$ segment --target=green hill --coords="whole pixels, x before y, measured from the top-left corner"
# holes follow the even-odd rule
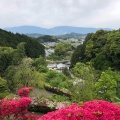
[[[120,30],[107,31],[105,30],[99,30],[95,33],[92,33],[87,35],[83,44],[78,46],[74,53],[73,54],[71,60],[72,66],[73,66],[78,62],[87,62],[91,61],[94,67],[99,70],[105,70],[109,67],[113,68],[114,69],[120,70]]]
[[[58,37],[47,35],[43,35],[45,36],[41,36],[35,39],[41,43],[46,42],[56,42],[60,41],[56,38]]]
[[[38,57],[42,55],[43,57],[45,54],[45,50],[44,46],[37,41],[33,38],[31,38],[27,36],[22,34],[22,35],[17,33],[15,34],[14,34],[10,32],[8,32],[4,30],[0,29],[0,46],[9,47],[11,47],[15,49],[19,43],[24,42],[25,42],[25,52],[28,57],[34,58]]]

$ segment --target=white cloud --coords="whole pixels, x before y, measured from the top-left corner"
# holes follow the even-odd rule
[[[32,25],[36,26],[49,28],[50,27],[67,25],[70,26],[89,27],[103,27],[114,28],[118,29],[120,25],[119,20],[120,22],[120,0],[0,0],[0,9],[1,7],[0,14],[0,27],[7,27],[25,25]]]

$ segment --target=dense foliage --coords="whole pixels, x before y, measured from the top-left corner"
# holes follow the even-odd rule
[[[77,77],[75,82],[72,88],[71,89],[73,94],[72,96],[72,100],[76,102],[85,101],[91,100],[94,99],[95,95],[94,97],[94,92],[95,92],[93,88],[94,84],[95,84],[94,77],[95,77],[94,74],[94,69],[89,63],[87,64],[82,63],[78,62],[75,66],[75,67],[71,69],[71,70],[74,75],[75,76]]]
[[[96,33],[92,34],[88,34],[83,44],[79,46],[78,47],[75,51],[71,59],[72,66],[74,66],[77,62],[81,61],[82,62],[86,62],[90,61],[92,62],[95,69],[101,70],[105,70],[109,68],[109,67],[113,68],[117,70],[120,70],[120,38],[120,32],[119,30],[109,31],[102,30],[98,30]]]
[[[69,54],[69,51],[72,51],[72,45],[68,43],[58,43],[55,48],[55,54],[59,56],[64,56]]]
[[[55,36],[46,35],[42,36],[41,36],[35,39],[41,43],[48,42],[58,42],[59,41]]]
[[[77,78],[74,84],[72,89],[73,93],[73,101],[79,102],[80,101],[86,101],[94,99],[101,99],[114,102],[119,102],[120,100],[120,93],[119,95],[120,87],[120,75],[119,71],[114,71],[110,68],[109,68],[105,71],[101,72],[103,73],[96,74],[96,70],[92,67],[90,63],[85,64],[80,62],[79,62],[74,66],[75,67],[71,69],[73,74],[77,77]]]
[[[8,86],[11,91],[14,92],[19,88],[26,86],[32,86],[30,85],[37,86],[39,88],[43,88],[43,85],[44,81],[42,76],[41,78],[42,73],[39,73],[40,70],[37,71],[37,65],[35,66],[33,66],[33,64],[35,65],[36,63],[36,59],[40,59],[38,58],[37,58],[34,60],[30,58],[24,58],[20,61],[19,65],[11,65],[6,69],[5,74],[5,78],[7,81]],[[39,66],[43,63],[39,63],[38,66]]]
[[[94,88],[95,86],[96,98],[101,99],[103,99],[109,101],[119,101],[120,99],[120,94],[119,90],[120,92],[120,86],[119,88],[120,84],[120,76],[119,72],[113,71],[109,68],[109,69],[103,72],[102,73],[100,76],[100,77],[97,82],[96,81]]]
[[[10,32],[5,31],[1,29],[0,30],[0,76],[5,78],[6,80],[7,78],[7,83],[10,90],[13,89],[15,90],[17,86],[21,87],[23,87],[15,84],[22,84],[20,83],[21,79],[22,79],[26,81],[28,79],[33,79],[34,74],[35,68],[39,66],[39,71],[44,71],[47,69],[43,67],[45,66],[42,62],[40,67],[40,62],[38,66],[37,65],[33,67],[32,67],[33,65],[27,65],[30,64],[28,63],[33,64],[29,62],[31,61],[32,63],[32,60],[34,65],[34,59],[33,61],[32,58],[37,58],[40,56],[44,57],[45,53],[45,49],[44,46],[37,41],[24,35],[16,34],[14,34]],[[33,75],[31,74],[32,72],[33,74]],[[29,59],[28,61],[27,58]],[[27,57],[31,57],[29,58]]]
[[[10,92],[8,88],[8,85],[6,80],[0,77],[0,99],[1,99],[5,97],[10,94]]]
[[[46,83],[47,83],[52,86],[55,87],[63,89],[69,89],[71,87],[72,83],[63,73],[52,70],[51,70],[47,72],[46,77]]]
[[[1,29],[0,30],[0,46],[8,47],[12,47],[12,48],[16,49],[17,45],[22,42],[25,42],[25,46],[24,44],[25,49],[25,53],[28,57],[32,57],[35,58],[40,56],[40,55],[44,56],[45,54],[44,46],[34,39],[26,36],[27,35],[23,35],[16,33],[18,34],[14,34],[10,32],[5,31]]]

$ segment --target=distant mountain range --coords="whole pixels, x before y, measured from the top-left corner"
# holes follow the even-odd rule
[[[32,34],[34,33],[48,35],[62,35],[74,32],[75,33],[85,34],[93,32],[91,33],[93,33],[100,29],[108,30],[112,30],[109,28],[94,28],[80,27],[66,26],[61,26],[50,28],[51,29],[44,28],[33,26],[18,26],[20,27],[15,27],[5,28],[3,29],[14,33],[27,34]]]

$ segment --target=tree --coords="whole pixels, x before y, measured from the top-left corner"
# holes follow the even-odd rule
[[[72,66],[73,66],[77,63],[75,62],[85,62],[83,63],[89,62],[89,61],[93,63],[94,68],[97,70],[106,70],[110,67],[116,70],[119,70],[120,68],[120,46],[120,31],[118,30],[109,31],[103,30],[99,30],[95,33],[90,35],[85,38],[85,40],[82,45],[78,46],[78,47],[74,52],[71,59]]]
[[[84,58],[85,60],[86,55],[85,57],[86,44],[89,40],[90,42],[90,40],[92,37],[93,33],[88,33],[87,36],[86,36],[84,41],[83,44],[82,44],[78,46],[77,47],[75,51],[73,53],[71,59],[71,67],[75,67],[73,66],[78,62],[84,62],[85,64]]]
[[[52,70],[49,70],[46,74],[46,83],[50,84],[51,86],[61,88],[63,89],[64,88],[68,89],[69,88],[71,84],[67,77],[63,74],[63,73]]]
[[[35,58],[32,63],[32,66],[35,67],[36,71],[45,73],[46,72],[48,71],[47,65],[46,61],[44,57],[38,57],[40,58]]]
[[[32,66],[36,68],[37,69],[38,69],[40,65],[46,66],[47,64],[45,60],[45,58],[40,56],[39,58],[35,58],[33,62],[32,61]]]
[[[0,77],[0,99],[2,99],[6,97],[6,96],[10,94],[10,91],[8,87],[7,80],[4,79]]]
[[[120,64],[120,31],[118,30],[110,32],[109,36],[107,38],[107,43],[106,41],[107,45],[105,46],[107,58],[109,58],[109,60],[111,63],[111,67],[115,69],[120,70],[120,66],[119,68]]]
[[[38,58],[39,56],[43,56],[44,58],[45,54],[45,47],[37,41],[33,40],[30,40],[26,42],[25,47],[25,52],[28,57],[34,58]]]
[[[8,87],[7,82],[6,80],[0,77],[0,92],[3,92],[8,91]]]
[[[117,83],[116,91],[116,95],[120,100],[120,71],[114,71],[113,74],[113,76]]]
[[[117,90],[116,92],[117,84],[116,80],[114,76],[114,73],[110,68],[104,72],[102,72],[102,73],[99,80],[96,82],[95,87],[96,97],[97,95],[98,99],[103,99],[108,101],[112,101],[116,98],[116,94]]]
[[[82,60],[84,57],[84,46],[83,45],[79,45],[73,53],[71,59],[71,67],[74,67],[77,62],[82,62]]]
[[[12,64],[14,65],[19,64],[24,57],[26,57],[25,50],[25,42],[22,42],[17,45],[17,49],[14,49],[14,51],[12,55]]]
[[[71,44],[67,43],[58,43],[55,48],[55,54],[59,56],[63,56],[67,54],[67,51],[71,51],[72,49],[72,48]]]
[[[0,75],[4,75],[3,74],[10,64],[12,64],[12,54],[14,50],[13,48],[9,47],[0,47]]]
[[[78,62],[72,70],[73,74],[77,77],[78,81],[77,82],[73,87],[72,89],[73,93],[73,100],[78,101],[76,102],[85,101],[92,100],[94,97],[93,87],[94,83],[94,76],[93,72],[94,70],[90,64],[91,63],[86,64],[79,62]]]
[[[12,92],[16,92],[17,89],[25,86],[39,86],[40,88],[40,85],[42,89],[44,82],[44,80],[43,82],[40,74],[40,73],[36,71],[34,67],[32,66],[33,60],[30,58],[24,58],[18,66],[10,66],[6,71],[6,76],[5,76],[8,83],[8,85],[10,89]]]
[[[41,43],[48,42],[58,42],[59,41],[57,37],[48,35],[43,35],[45,36],[41,36],[35,39]]]

